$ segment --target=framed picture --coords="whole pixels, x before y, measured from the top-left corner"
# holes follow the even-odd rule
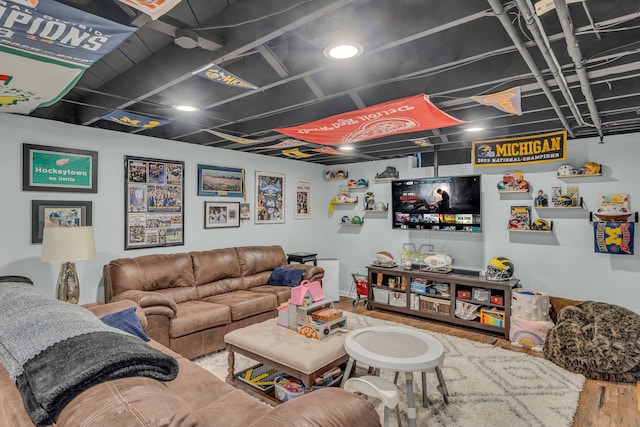
[[[296,219],[312,219],[311,200],[311,194],[312,184],[311,180],[307,179],[298,179],[296,182],[296,207],[294,217]]]
[[[240,169],[224,167],[211,166],[198,164],[198,195],[203,196],[217,196],[244,197],[245,192],[244,179],[244,169]]]
[[[284,198],[285,186],[285,175],[283,174],[256,171],[255,175],[256,181],[255,185],[256,191],[256,201],[255,224],[273,224],[285,222],[285,202]]]
[[[32,243],[41,244],[45,227],[65,227],[88,226],[92,225],[92,201],[62,201],[40,200],[32,200],[32,239]]]
[[[131,249],[157,247],[184,245],[184,162],[125,156],[125,190],[125,250]]]
[[[240,202],[205,202],[204,207],[205,207],[204,214],[204,229],[213,228],[238,227],[240,226]]]
[[[98,159],[98,153],[94,151],[71,149],[29,144],[23,144],[23,191],[45,191],[64,192],[97,193]]]

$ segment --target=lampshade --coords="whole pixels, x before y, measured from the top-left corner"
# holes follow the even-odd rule
[[[84,226],[82,227],[45,227],[44,230],[41,260],[47,262],[72,262],[91,259],[96,257],[94,238],[92,226]]]

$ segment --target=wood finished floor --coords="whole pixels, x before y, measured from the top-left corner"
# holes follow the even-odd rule
[[[580,397],[579,404],[574,421],[573,427],[640,427],[640,384],[624,383],[614,383],[587,379]],[[519,349],[511,346],[509,341],[500,337],[425,319],[379,309],[367,310],[361,301],[355,308],[352,298],[342,297],[335,307],[343,310],[391,321],[426,330],[433,331],[490,344],[512,351],[523,352],[535,357],[543,357],[541,353],[525,349]]]

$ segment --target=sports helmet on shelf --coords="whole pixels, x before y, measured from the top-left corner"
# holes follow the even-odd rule
[[[486,279],[492,281],[504,281],[508,280],[513,277],[514,271],[514,266],[511,260],[505,257],[500,256],[496,256],[489,261],[485,275]]]
[[[340,170],[336,172],[335,177],[338,178],[345,178],[349,175],[347,173],[341,170]]]
[[[342,223],[348,223],[352,220],[349,218],[350,217],[346,215],[342,217],[341,220]]]
[[[550,229],[549,224],[546,220],[542,219],[538,219],[534,221],[533,221],[531,225],[531,229],[536,230],[548,230]]]
[[[601,165],[595,162],[586,162],[582,167],[580,170],[581,175],[582,174],[599,174],[601,171]]]
[[[357,216],[355,216],[351,219],[351,223],[354,224],[362,224],[362,221],[361,217]]]
[[[334,173],[330,171],[326,171],[328,172],[325,172],[325,179],[331,179],[335,177]]]
[[[517,183],[519,190],[527,190],[529,189],[529,185],[528,181],[524,180],[522,180]]]
[[[560,195],[557,199],[557,203],[559,206],[570,207],[568,206],[573,206],[574,202],[572,198],[570,196],[566,195]]]
[[[360,178],[359,180],[358,178],[357,185],[360,186],[366,186],[368,185],[368,181],[366,179]]]
[[[348,182],[348,186],[351,187],[357,186],[356,185],[356,181],[354,179],[350,179]]]
[[[562,164],[564,165],[559,166],[557,170],[557,175],[560,176],[565,176],[576,175],[578,171],[577,171],[575,167],[569,164]]]
[[[508,191],[510,188],[510,186],[508,182],[506,181],[500,181],[499,183],[498,181],[497,187],[499,191]]]
[[[385,211],[387,210],[387,206],[385,203],[381,202],[376,202],[374,206],[374,210],[381,211]]]

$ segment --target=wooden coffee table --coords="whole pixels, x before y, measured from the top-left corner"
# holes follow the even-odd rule
[[[317,340],[304,337],[296,332],[277,325],[276,318],[235,330],[225,335],[224,339],[228,353],[228,371],[227,382],[233,385],[244,389],[268,402],[282,403],[275,398],[273,391],[265,393],[235,378],[235,352],[276,369],[301,380],[305,385],[306,391],[310,391],[316,379],[329,370],[346,362],[349,357],[344,348],[346,333],[337,331],[323,340]]]

